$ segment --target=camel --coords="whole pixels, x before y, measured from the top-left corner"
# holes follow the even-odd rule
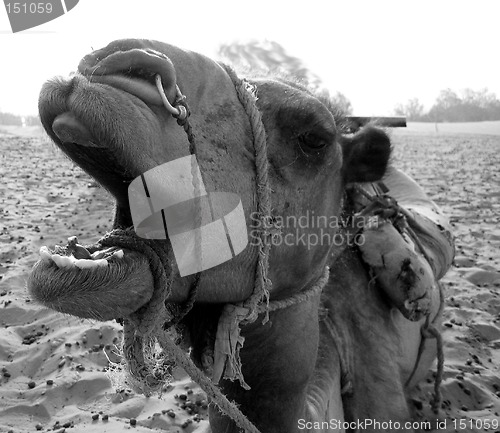
[[[156,41],[130,39],[115,41],[83,58],[74,76],[49,80],[42,88],[39,101],[40,118],[49,137],[70,158],[112,194],[116,201],[114,228],[126,230],[134,225],[128,189],[132,182],[157,166],[195,154],[206,190],[232,192],[240,198],[250,239],[262,221],[269,223],[268,239],[295,239],[291,242],[270,242],[266,284],[258,296],[259,314],[240,324],[244,343],[240,349],[241,377],[221,374],[218,381],[222,391],[261,432],[356,431],[362,422],[365,431],[390,431],[389,423],[400,423],[402,431],[413,432],[407,392],[426,375],[436,355],[435,341],[422,341],[421,328],[427,318],[409,321],[378,286],[354,242],[306,242],[302,239],[318,239],[314,219],[323,216],[340,223],[321,226],[323,239],[346,239],[341,222],[349,209],[347,185],[376,182],[395,169],[389,166],[391,144],[387,133],[370,124],[354,134],[342,134],[342,115],[323,97],[319,97],[299,83],[279,77],[255,77],[242,84],[232,70],[207,57]],[[120,319],[132,315],[154,298],[157,279],[147,255],[130,248],[81,247],[72,238],[65,251],[44,249],[28,283],[31,295],[41,303],[60,312],[102,320]],[[169,283],[167,304],[190,306],[180,322],[190,337],[191,355],[197,366],[206,367],[207,345],[212,346],[224,306],[245,303],[254,293],[262,253],[258,242],[250,243],[230,260],[197,273],[181,277],[174,264],[162,270]],[[266,158],[259,163],[255,148],[256,132],[238,93],[238,83],[255,97],[255,105],[265,132]],[[212,402],[209,408],[210,428],[213,433],[241,431],[237,424]],[[266,312],[266,294],[271,303],[285,301],[318,285],[321,280],[321,289],[288,307]],[[433,292],[428,314],[432,321],[439,321],[439,293]],[[171,258],[172,247],[167,238],[149,242]],[[412,183],[400,172],[385,182],[397,192],[399,181]],[[288,221],[303,217],[299,237]],[[432,254],[439,255],[438,243],[423,237]],[[443,225],[427,221],[430,230],[447,233]],[[447,258],[435,273],[441,278],[452,259]],[[256,165],[264,164],[268,178],[261,182]],[[419,205],[431,203],[422,192]],[[269,208],[258,208],[267,196]],[[268,220],[258,220],[267,211]]]

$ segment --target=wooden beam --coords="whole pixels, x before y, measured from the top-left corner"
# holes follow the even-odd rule
[[[369,123],[370,123],[376,126],[387,127],[406,127],[407,125],[405,117],[370,117],[350,116],[346,116],[349,123],[349,128],[350,132],[354,132]]]

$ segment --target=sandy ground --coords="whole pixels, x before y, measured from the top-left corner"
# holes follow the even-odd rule
[[[500,135],[500,121],[484,121],[482,122],[472,122],[450,123],[445,122],[441,123],[425,122],[408,122],[407,128],[405,129],[405,133],[409,132],[424,133],[447,134],[454,134],[461,133],[459,134],[492,135]]]
[[[393,133],[396,165],[415,178],[424,189],[442,208],[451,220],[456,238],[456,255],[454,264],[444,279],[446,301],[443,332],[445,351],[445,368],[442,389],[446,428],[438,431],[459,431],[474,432],[485,431],[486,421],[500,421],[500,170],[500,137],[485,135],[448,135],[431,133],[413,134],[400,130]],[[417,401],[424,402],[423,414],[432,420],[432,413],[426,408],[431,385],[422,385],[422,391],[415,393]],[[488,431],[500,431],[499,426]]]
[[[37,259],[40,246],[57,244],[70,235],[77,235],[82,243],[93,242],[111,226],[111,199],[42,138],[0,133],[0,372],[0,432],[109,432],[161,430],[171,432],[191,432],[206,425],[206,400],[197,386],[178,371],[177,379],[160,398],[146,398],[125,389],[118,392],[112,388],[104,372],[108,364],[104,351],[113,359],[113,349],[120,337],[120,326],[113,322],[93,322],[59,314],[32,304],[24,287],[30,269]],[[500,420],[500,171],[500,136],[451,135],[397,131],[393,135],[397,165],[415,177],[451,218],[457,239],[457,256],[453,267],[445,278],[446,304],[443,331],[446,361],[442,391],[444,400],[439,431],[484,432],[485,421]],[[435,421],[437,417],[429,408],[432,386],[432,371],[428,380],[415,390],[413,403],[421,419]],[[500,431],[500,427],[487,430]]]
[[[137,432],[155,429],[172,432],[191,432],[205,423],[198,420],[206,418],[206,401],[199,388],[179,371],[175,382],[160,399],[155,397],[145,398],[126,389],[116,392],[104,372],[108,364],[104,350],[112,360],[117,361],[113,353],[120,338],[121,326],[114,322],[94,322],[60,314],[41,307],[30,302],[25,286],[30,269],[36,261],[40,246],[62,243],[69,234],[77,235],[82,243],[93,242],[111,227],[112,201],[103,190],[95,187],[90,178],[63,156],[46,139],[0,135],[0,267],[0,432],[70,431],[75,432],[121,432],[130,428]]]

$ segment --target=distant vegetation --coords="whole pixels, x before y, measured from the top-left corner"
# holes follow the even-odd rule
[[[248,72],[264,74],[272,73],[296,80],[322,96],[330,99],[343,115],[352,115],[353,109],[350,100],[342,93],[338,91],[332,95],[323,85],[321,78],[309,70],[302,60],[290,54],[278,42],[254,40],[246,43],[236,42],[220,45],[218,52],[219,56],[244,72]],[[398,104],[394,109],[394,114],[398,116],[405,116],[408,121],[433,122],[462,122],[495,121],[500,120],[500,101],[497,96],[486,88],[478,91],[466,89],[458,93],[449,88],[441,91],[432,107],[426,112],[418,98],[412,98],[404,104]],[[38,116],[23,116],[0,112],[0,125],[29,126],[41,126]]]
[[[36,126],[41,125],[40,121],[38,116],[24,116],[16,115],[9,113],[0,112],[0,125],[28,126]]]
[[[494,93],[490,92],[486,88],[478,91],[470,89],[466,89],[459,94],[450,89],[442,90],[439,95],[434,104],[428,112],[424,112],[424,108],[417,98],[410,99],[406,104],[400,104],[396,106],[394,111],[396,115],[405,116],[410,121],[439,122],[464,122],[485,121],[500,120],[500,102]]]
[[[337,108],[344,115],[352,115],[352,107],[351,103],[346,96],[339,92],[332,94],[323,86],[321,78],[309,70],[302,60],[288,53],[283,46],[276,42],[272,41],[264,41],[254,40],[246,43],[237,42],[220,45],[218,54],[223,60],[228,61],[237,68],[245,72],[250,71],[257,74],[267,74],[271,73],[294,79],[325,97],[329,98]]]

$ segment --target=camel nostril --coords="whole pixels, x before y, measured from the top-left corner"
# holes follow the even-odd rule
[[[74,143],[88,147],[98,147],[98,145],[87,127],[83,124],[70,112],[66,112],[57,116],[52,124],[52,130],[62,143]]]

